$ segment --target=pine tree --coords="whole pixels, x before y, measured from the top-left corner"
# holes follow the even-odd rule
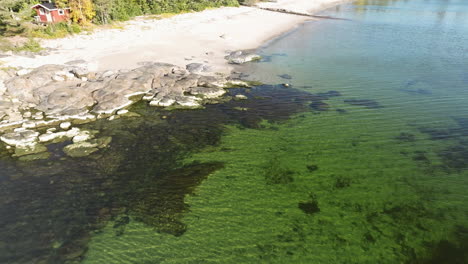
[[[105,24],[109,23],[112,20],[111,15],[115,0],[94,0],[96,14],[96,18],[95,18],[98,23]]]
[[[15,14],[14,9],[17,5],[19,1],[13,0],[0,0],[0,24],[5,24],[3,25],[11,24],[15,24],[17,20],[18,20],[16,15]]]

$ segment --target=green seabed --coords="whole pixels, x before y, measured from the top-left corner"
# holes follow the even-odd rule
[[[466,188],[468,180],[466,171],[460,171],[437,154],[447,147],[447,142],[428,139],[428,135],[402,125],[396,112],[386,113],[385,108],[363,110],[359,107],[342,105],[342,98],[328,101],[330,105],[346,109],[346,115],[335,111],[321,112],[305,112],[284,123],[263,123],[262,129],[245,129],[230,125],[219,146],[207,148],[186,160],[189,164],[195,161],[202,163],[224,162],[224,167],[211,174],[185,200],[190,210],[182,219],[188,230],[181,236],[157,233],[153,228],[136,221],[130,221],[122,235],[118,236],[112,223],[92,238],[84,263],[373,263],[377,260],[381,263],[460,263],[467,260],[468,233],[467,222],[468,213]],[[356,121],[374,119],[380,117],[368,127]],[[378,129],[392,123],[393,130]]]

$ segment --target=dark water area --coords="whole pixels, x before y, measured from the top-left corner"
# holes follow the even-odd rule
[[[224,103],[209,105],[205,109],[166,111],[140,104],[129,109],[138,115],[120,118],[113,121],[101,120],[79,127],[99,131],[99,138],[113,138],[108,147],[83,158],[69,158],[61,151],[68,142],[48,145],[52,154],[48,160],[25,162],[10,158],[6,151],[0,151],[0,263],[409,263],[468,263],[468,81],[468,2],[460,0],[361,0],[324,11],[323,15],[342,18],[347,20],[323,20],[310,22],[261,48],[264,60],[243,67],[244,76],[268,84],[251,89],[231,88]],[[234,98],[239,94],[245,95],[247,99]]]

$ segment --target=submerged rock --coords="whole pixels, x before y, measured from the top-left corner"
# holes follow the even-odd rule
[[[23,129],[18,129],[13,132],[5,134],[1,136],[0,135],[0,140],[7,144],[8,145],[16,147],[24,147],[22,148],[30,147],[34,147],[37,143],[39,134],[40,133],[35,131]]]
[[[106,148],[112,141],[112,137],[103,137],[95,139],[91,139],[95,136],[88,131],[83,131],[73,138],[73,144],[68,145],[64,147],[63,151],[69,156],[73,158],[89,156],[89,155],[98,151],[101,149]]]
[[[56,132],[46,131],[48,132],[39,136],[39,141],[42,142],[54,142],[58,140],[59,142],[61,139],[68,138],[72,138],[76,136],[80,135],[80,133],[84,133],[84,132],[77,128],[73,128],[67,131]]]
[[[93,153],[98,151],[98,144],[94,143],[95,144],[88,142],[80,142],[72,144],[66,146],[63,150],[67,155],[74,158],[83,157],[87,156]]]
[[[292,76],[288,74],[282,74],[277,76],[283,79],[291,80],[292,78]]]
[[[227,92],[223,89],[221,88],[217,88],[197,87],[192,87],[194,88],[190,88],[189,93],[193,95],[199,95],[203,97],[204,98],[209,98],[209,99],[213,98],[217,98],[222,96]]]
[[[200,63],[191,63],[187,65],[186,66],[187,71],[191,73],[198,74],[205,72],[209,72],[211,71],[211,67],[208,65]]]
[[[240,94],[239,94],[235,96],[235,99],[240,100],[246,100],[249,98],[247,96]]]
[[[37,154],[43,154],[39,156],[42,158],[40,158],[37,157],[33,159],[38,159],[47,158],[49,155],[45,146],[40,144],[36,144],[32,146],[20,146],[16,147],[13,157],[20,157],[32,155]]]

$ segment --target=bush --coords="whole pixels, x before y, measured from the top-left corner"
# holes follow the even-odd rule
[[[78,24],[72,23],[57,23],[59,24],[54,24],[48,25],[45,27],[33,31],[29,34],[33,37],[44,38],[52,39],[50,38],[62,38],[68,36],[66,35],[81,33],[82,29]]]
[[[22,46],[18,47],[17,47],[12,50],[18,52],[23,51],[38,52],[42,50],[44,50],[43,49],[40,44],[40,43],[35,40],[31,38]]]
[[[25,43],[20,46],[16,46],[6,39],[1,39],[0,37],[0,51],[8,51],[19,52],[23,51],[36,52],[43,50],[43,49],[39,43],[40,42],[38,42],[32,38],[28,39]]]

